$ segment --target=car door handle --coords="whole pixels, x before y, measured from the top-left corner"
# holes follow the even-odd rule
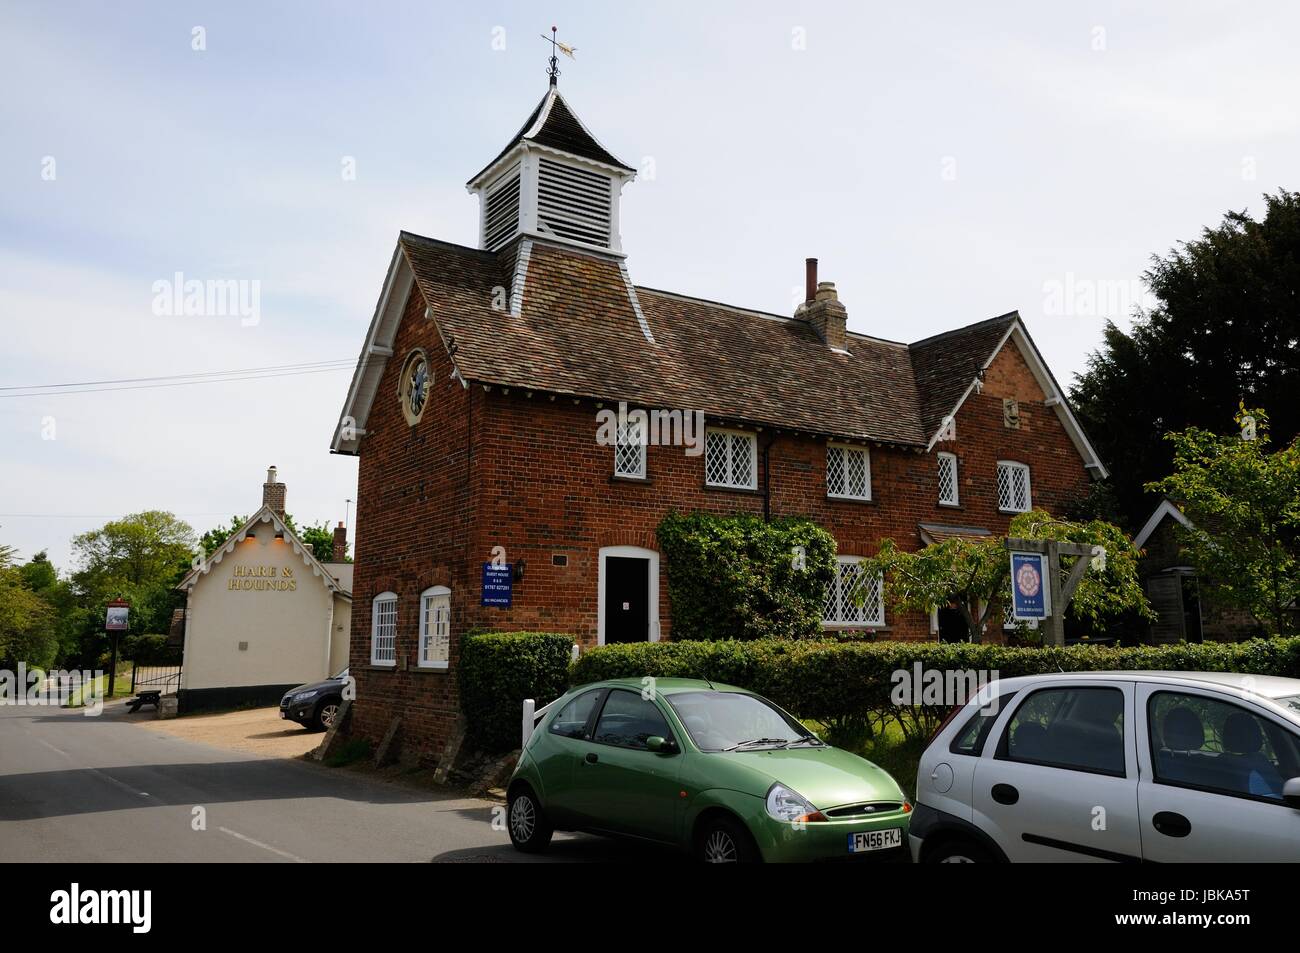
[[[1152,819],[1153,827],[1159,832],[1167,836],[1178,838],[1189,836],[1191,830],[1190,821],[1183,815],[1173,812],[1157,812]]]
[[[991,796],[998,803],[1006,805],[1013,805],[1017,803],[1019,798],[1019,794],[1018,789],[1011,785],[1003,783],[999,783],[994,785],[991,790]]]
[[[585,755],[584,764],[596,764],[599,759],[596,753],[592,752]]]

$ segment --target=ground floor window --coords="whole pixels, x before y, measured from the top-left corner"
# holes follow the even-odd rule
[[[397,597],[395,593],[386,592],[375,597],[372,606],[371,661],[374,665],[396,665]]]
[[[419,629],[419,667],[446,668],[449,662],[450,632],[450,589],[443,586],[436,586],[424,591],[421,597],[421,605]]]
[[[883,578],[878,575],[867,579],[861,568],[861,557],[841,556],[837,558],[836,575],[829,586],[823,613],[823,623],[827,626],[884,626]]]

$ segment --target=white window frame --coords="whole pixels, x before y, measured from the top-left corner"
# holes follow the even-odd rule
[[[1026,464],[1010,460],[998,460],[997,465],[997,484],[996,489],[999,512],[1010,513],[1019,513],[1032,511],[1032,492],[1030,467]],[[1025,503],[1024,508],[1008,508],[1003,506],[1001,500],[1001,487],[1002,473],[1004,469],[1011,470],[1022,470],[1024,475]]]
[[[398,598],[396,592],[386,591],[374,597],[372,604],[371,646],[370,659],[373,666],[396,667],[396,643]],[[392,609],[391,636],[392,640],[391,658],[383,659],[377,654],[378,646],[377,639],[380,634],[380,616],[385,607],[391,605]]]
[[[613,472],[615,476],[630,479],[645,479],[647,470],[647,446],[648,436],[645,431],[647,424],[643,418],[629,419],[626,427],[621,426],[617,428],[615,445],[613,449]],[[620,452],[624,447],[639,445],[638,463],[637,469],[633,470],[620,469]],[[634,442],[627,438],[634,426],[639,433],[639,437]]]
[[[825,608],[823,608],[823,628],[880,628],[885,626],[885,613],[883,587],[883,577],[878,575],[875,580],[878,598],[877,603],[878,611],[876,617],[868,618],[866,614],[866,606],[854,607],[854,618],[830,618],[825,616]],[[842,605],[843,566],[860,564],[863,560],[863,556],[836,556],[836,575],[828,589],[828,601],[833,601]]]
[[[942,506],[960,506],[959,477],[959,462],[956,454],[949,452],[938,452],[936,475],[938,479],[939,493],[937,503]],[[945,499],[942,492],[942,481],[941,470],[948,460],[952,470],[952,494],[950,499]]]
[[[705,439],[704,469],[706,486],[731,489],[757,490],[758,453],[756,433],[718,427],[706,427]],[[708,449],[709,445],[708,434],[719,433],[728,435],[726,446],[727,461],[726,470],[729,476],[733,471],[732,462],[732,446],[736,437],[744,438],[750,445],[750,467],[749,482],[745,484],[726,482],[716,482],[710,479],[709,474]]]
[[[831,442],[827,444],[826,453],[826,482],[827,496],[831,498],[851,500],[870,501],[872,497],[871,457],[869,448],[847,444]],[[847,491],[847,457],[848,453],[861,453],[864,459],[866,489],[864,495],[853,494]],[[830,482],[830,456],[833,451],[838,451],[846,455],[840,469],[841,476],[844,481],[843,488],[840,492],[833,489]]]
[[[421,593],[418,636],[418,654],[417,667],[427,669],[447,669],[449,665],[451,634],[451,607],[450,602],[451,590],[445,586],[433,586]],[[429,630],[430,620],[429,615],[430,609],[435,606],[445,609],[447,658],[439,660],[428,658],[428,650],[433,642],[433,634]]]

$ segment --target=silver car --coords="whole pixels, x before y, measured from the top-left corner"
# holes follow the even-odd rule
[[[974,699],[954,709],[921,757],[910,836],[913,858],[921,862],[1057,861],[1223,861],[1294,862],[1300,859],[1300,679],[1215,673],[1167,672],[1097,672],[1008,678],[990,683]]]

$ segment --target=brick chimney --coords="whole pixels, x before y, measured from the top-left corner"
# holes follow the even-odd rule
[[[266,482],[263,487],[263,506],[268,507],[282,519],[285,517],[286,495],[286,485],[277,481],[277,469],[274,465],[268,469]]]
[[[834,350],[846,351],[846,334],[847,310],[839,301],[834,283],[817,281],[817,259],[809,258],[806,262],[806,301],[797,308],[795,318],[808,321],[827,345]]]
[[[338,563],[346,562],[347,554],[347,531],[343,523],[339,522],[333,533],[333,550],[332,561]]]

